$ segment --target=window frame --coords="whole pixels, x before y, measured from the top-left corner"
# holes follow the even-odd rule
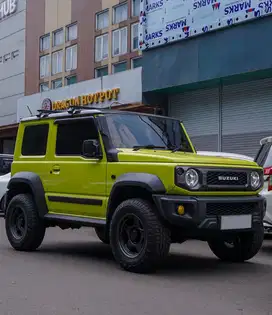
[[[69,86],[77,83],[77,80],[76,82],[71,84],[67,84],[68,80],[73,77],[76,77],[76,81],[77,79],[77,75],[69,75],[71,76],[66,76],[65,79],[65,86]]]
[[[40,37],[40,43],[39,41],[40,46],[39,49],[40,47],[39,51],[41,52],[44,52],[50,49],[50,33],[48,33]],[[48,38],[48,48],[44,49],[43,48],[43,44],[42,46],[43,40],[46,38]]]
[[[141,59],[143,58],[140,56],[136,57],[135,57],[131,59],[131,69],[136,69],[140,67],[134,67],[133,64],[134,60]]]
[[[41,56],[40,55],[39,62],[39,68],[40,72],[39,70],[40,79],[41,79],[45,78],[50,77],[51,69],[51,56],[50,54],[46,54]],[[43,76],[41,76],[41,60],[44,58],[48,58],[48,68],[47,66],[48,73]]]
[[[50,126],[49,123],[45,123],[39,124],[41,123],[36,123],[34,124],[26,125],[24,128],[23,135],[22,139],[21,148],[20,152],[23,157],[45,157],[47,154],[48,142],[50,130]],[[26,136],[25,136],[27,128],[37,127],[41,127],[42,126],[47,126],[47,134],[45,140],[45,150],[44,154],[26,154],[22,153],[24,152],[23,146],[24,148],[24,141]]]
[[[113,57],[124,55],[128,53],[128,28],[126,25],[125,27],[119,28],[113,31],[112,32],[112,52],[111,52]],[[114,34],[116,33],[119,32],[119,54],[115,54],[114,51]],[[126,31],[126,37],[125,35],[126,41],[126,50],[125,52],[121,52],[122,42],[122,40],[121,31],[125,29]]]
[[[107,68],[108,72],[107,76],[108,74],[109,76],[109,72],[108,65],[100,67],[99,67],[95,69],[95,78],[100,78],[105,76],[99,76],[101,77],[97,76],[97,73],[99,70]]]
[[[123,61],[112,64],[112,73],[114,74],[122,72],[128,70],[127,68],[127,64],[128,64],[126,60],[124,61]],[[122,71],[116,72],[114,70],[116,65],[120,65],[121,64],[126,64],[126,69]]]
[[[102,11],[96,13],[95,18],[95,29],[97,30],[101,30],[105,29],[109,27],[110,21],[109,17],[110,17],[109,13],[109,9],[106,9]],[[107,12],[108,18],[107,16],[108,23],[107,21],[107,26],[100,28],[98,26],[98,20],[99,16],[104,15],[102,14],[106,14]]]
[[[131,51],[135,51],[139,50],[139,49],[138,45],[137,46],[137,48],[133,48],[134,40],[133,34],[134,32],[134,26],[138,25],[138,32],[139,34],[139,22],[138,22],[131,24]],[[137,35],[137,45],[138,43],[139,41],[139,35],[138,33]]]
[[[113,25],[116,24],[120,23],[129,19],[128,8],[128,3],[127,1],[122,3],[121,3],[113,7],[112,12],[112,23]],[[116,9],[120,8],[121,7],[123,6],[126,6],[127,10],[126,14],[126,18],[124,20],[116,21]]]
[[[65,70],[66,72],[74,70],[76,70],[78,65],[78,45],[76,44],[65,48]],[[69,50],[73,51],[73,48],[76,47],[76,52],[75,57],[76,55],[76,62],[75,60],[76,65],[74,69],[73,67],[73,62],[70,63],[72,63],[71,68],[67,68],[67,51]],[[71,59],[72,61],[72,58]]]
[[[59,50],[57,51],[56,51],[52,53],[51,64],[51,71],[52,75],[55,75],[63,72],[63,62],[64,54],[63,50]],[[57,55],[58,57],[60,52],[61,54],[61,64],[60,62],[61,71],[57,72],[54,72],[53,70],[54,66],[53,68],[54,56]],[[56,67],[57,69],[58,67],[58,61]]]
[[[139,16],[140,12],[140,0],[131,0],[131,15],[132,17],[136,17]],[[134,9],[134,5],[135,1],[138,1],[139,3],[139,14],[135,14]]]
[[[55,150],[54,154],[56,158],[72,157],[75,158],[83,158],[87,160],[99,160],[95,157],[91,158],[92,157],[87,157],[82,154],[61,154],[57,153],[58,145],[59,127],[65,125],[72,125],[78,123],[80,126],[82,122],[88,121],[92,123],[93,123],[97,133],[97,139],[95,140],[98,140],[101,147],[101,143],[99,135],[99,131],[93,117],[80,117],[82,118],[74,119],[76,118],[70,119],[60,120],[56,120],[55,123],[57,127],[56,133]],[[87,139],[90,140],[92,139]]]
[[[39,89],[40,93],[42,93],[46,92],[50,90],[49,86],[49,82],[47,82],[49,81],[45,82],[39,84]],[[43,86],[47,86],[48,88],[48,90],[46,91],[42,91],[41,88]]]
[[[66,26],[66,42],[68,42],[72,41],[77,40],[78,36],[78,26],[77,22],[70,24]],[[71,39],[69,37],[69,31],[72,27],[76,27],[76,37]]]
[[[60,46],[64,44],[64,30],[65,29],[61,28],[59,29],[58,29],[53,32],[52,47],[56,47]],[[59,34],[57,33],[62,33],[62,42],[60,44],[56,44],[55,41],[56,34]]]
[[[109,57],[109,34],[107,33],[105,33],[101,35],[95,37],[95,62],[99,62],[103,60],[107,60]],[[101,45],[100,54],[102,58],[101,59],[97,59],[97,43],[98,39],[100,39],[101,37]],[[104,38],[107,37],[107,57],[103,57]]]
[[[62,78],[57,78],[59,79],[52,80],[51,86],[52,84],[52,90],[55,90],[63,87],[63,85]],[[54,83],[58,81],[61,82],[61,86],[59,87],[54,87]]]

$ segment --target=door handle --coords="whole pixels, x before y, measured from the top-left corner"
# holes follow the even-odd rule
[[[59,174],[60,170],[60,166],[59,165],[55,165],[54,167],[53,165],[51,172],[50,170],[51,175],[52,173],[55,174]]]

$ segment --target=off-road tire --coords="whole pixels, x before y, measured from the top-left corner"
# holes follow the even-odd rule
[[[95,231],[97,236],[100,240],[101,241],[105,244],[110,244],[109,236],[106,230],[107,229],[102,227],[99,227],[95,228]]]
[[[251,259],[257,254],[261,247],[263,242],[264,236],[264,228],[261,226],[252,232],[240,233],[238,237],[240,241],[234,242],[234,245],[231,249],[222,238],[211,240],[208,242],[209,246],[212,251],[217,257],[223,261],[230,262],[243,262]]]
[[[130,199],[121,203],[117,208],[113,216],[110,226],[110,242],[113,254],[115,259],[124,270],[137,273],[148,273],[156,270],[158,266],[162,263],[168,254],[171,242],[170,232],[160,221],[152,204],[142,199]],[[129,214],[137,216],[142,221],[145,238],[145,240],[142,252],[137,257],[133,258],[128,256],[122,251],[118,235],[119,232],[118,227],[123,217]]]
[[[39,217],[37,209],[32,196],[29,194],[19,194],[12,198],[8,206],[6,214],[5,224],[7,237],[11,245],[15,250],[20,251],[33,251],[37,249],[41,244],[44,238],[46,228],[44,223]],[[11,221],[12,215],[16,208],[20,208],[24,214],[25,223],[26,231],[21,239],[15,238],[12,233],[11,228]]]

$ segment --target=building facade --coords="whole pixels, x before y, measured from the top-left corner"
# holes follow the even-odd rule
[[[17,130],[17,100],[24,95],[24,83],[25,61],[25,30],[26,0],[8,0],[2,1],[0,0],[0,153],[12,153],[13,151]]]
[[[170,115],[179,118],[183,121],[197,149],[232,152],[255,156],[261,138],[272,135],[272,63],[271,59],[272,49],[271,41],[267,40],[272,30],[271,3],[256,0],[248,1],[191,1],[160,1],[143,1],[142,25],[146,25],[139,35],[143,37],[141,45],[145,45],[144,40],[148,45],[143,50],[142,64],[143,68],[143,90],[145,102],[157,104],[162,102]]]
[[[25,94],[29,95],[56,89],[79,82],[92,79],[138,67],[141,65],[141,54],[138,49],[138,21],[140,0],[91,0],[27,0],[26,36],[26,72],[25,83],[26,89]]]

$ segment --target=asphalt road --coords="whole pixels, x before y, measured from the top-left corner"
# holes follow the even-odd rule
[[[218,261],[210,251],[205,243],[192,241],[179,245],[172,246],[171,253],[165,267],[154,275],[137,275],[122,271],[114,261],[109,247],[99,242],[91,229],[84,229],[76,231],[62,231],[57,228],[48,230],[45,240],[40,250],[34,253],[19,253],[10,248],[4,231],[3,218],[0,224],[0,315],[7,315],[106,315],[110,314],[117,315],[247,315],[272,315],[272,240],[266,240],[262,250],[256,258],[245,264],[225,264]]]

